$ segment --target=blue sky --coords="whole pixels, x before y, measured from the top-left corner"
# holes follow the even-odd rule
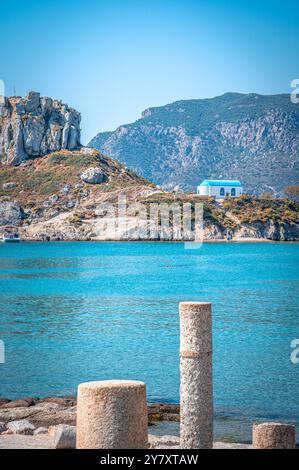
[[[299,37],[299,1],[286,0],[111,0],[0,0],[1,10],[0,40],[1,46],[0,79],[5,79],[6,94],[24,95],[30,90],[36,90],[45,95],[61,99],[79,110],[82,114],[82,139],[84,144],[99,131],[112,130],[119,125],[136,120],[144,109],[183,99],[212,97],[230,91],[272,94],[290,91],[290,80],[299,77],[298,41]]]

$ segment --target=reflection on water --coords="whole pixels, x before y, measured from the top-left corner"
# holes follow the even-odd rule
[[[199,250],[185,251],[183,244],[159,243],[24,243],[17,245],[0,245],[0,292],[1,312],[0,337],[6,344],[6,365],[0,365],[0,396],[17,397],[32,395],[39,396],[74,393],[79,382],[90,380],[116,378],[140,379],[146,381],[149,400],[179,402],[179,333],[178,302],[182,300],[201,300],[213,302],[214,363],[214,393],[216,418],[225,423],[225,433],[235,432],[237,422],[250,422],[254,419],[271,418],[299,421],[299,406],[296,394],[299,383],[299,367],[290,362],[290,341],[298,336],[298,272],[299,244],[206,244]]]

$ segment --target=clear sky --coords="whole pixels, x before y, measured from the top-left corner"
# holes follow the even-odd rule
[[[5,80],[7,94],[25,95],[29,90],[35,90],[44,95],[61,99],[82,112],[82,139],[84,144],[99,131],[112,130],[118,126],[136,120],[144,109],[183,99],[212,97],[230,91],[272,94],[290,91],[290,81],[299,76],[299,1],[295,0],[66,0],[0,0],[0,31],[1,49],[0,78]]]

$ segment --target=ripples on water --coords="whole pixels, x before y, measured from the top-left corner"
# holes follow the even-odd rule
[[[267,418],[299,421],[299,406],[297,395],[299,380],[299,366],[290,362],[290,341],[299,337],[298,312],[299,244],[206,244],[199,250],[185,250],[183,244],[175,243],[26,243],[0,246],[0,288],[1,316],[0,337],[6,343],[6,365],[0,365],[0,396],[16,397],[72,394],[79,382],[98,379],[127,378],[144,380],[147,384],[148,398],[152,401],[179,402],[179,331],[178,302],[184,300],[212,301],[213,305],[214,363],[214,386],[215,408],[218,419],[248,420]]]

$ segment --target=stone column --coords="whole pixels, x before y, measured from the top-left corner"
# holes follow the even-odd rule
[[[182,449],[204,449],[213,447],[213,412],[212,381],[212,327],[211,304],[200,302],[182,302],[180,305],[180,444]]]
[[[103,381],[83,383],[79,385],[78,390],[77,413],[77,433],[76,448],[81,449],[144,449],[148,447],[148,437],[147,424],[148,426],[146,395],[146,387],[143,382],[122,380],[108,380]]]
[[[278,423],[268,422],[270,423],[253,424],[253,432],[252,443],[254,449],[291,449],[295,448],[295,426],[290,424]]]

